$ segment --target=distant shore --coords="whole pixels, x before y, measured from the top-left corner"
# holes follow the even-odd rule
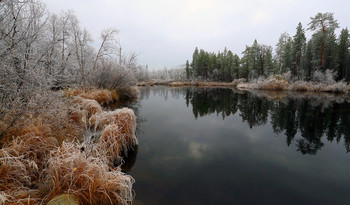
[[[278,77],[273,77],[266,80],[261,81],[247,82],[243,79],[237,79],[231,82],[203,82],[181,81],[158,81],[140,82],[136,85],[141,87],[146,86],[154,86],[159,85],[175,87],[226,87],[230,88],[234,87],[240,90],[268,90],[291,91],[316,92],[342,93],[350,93],[350,85],[344,82],[327,83],[302,81],[289,82],[283,79],[279,79]]]

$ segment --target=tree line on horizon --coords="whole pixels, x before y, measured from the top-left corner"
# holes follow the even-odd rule
[[[261,44],[255,39],[251,46],[246,46],[241,58],[236,54],[226,48],[221,52],[216,53],[205,51],[196,47],[193,53],[191,62],[186,61],[185,70],[187,80],[198,80],[221,81],[229,82],[239,78],[252,79],[290,72],[292,78],[296,80],[304,80],[308,81],[312,80],[312,76],[315,71],[324,72],[329,69],[335,76],[335,80],[350,82],[350,37],[348,28],[343,28],[338,36],[334,33],[339,26],[332,13],[319,13],[312,17],[307,29],[313,31],[311,39],[307,40],[304,29],[301,23],[297,24],[295,36],[291,36],[287,33],[282,33],[279,39],[274,52],[272,46]]]

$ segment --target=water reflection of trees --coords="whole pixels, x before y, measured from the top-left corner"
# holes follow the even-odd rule
[[[350,138],[350,107],[349,103],[338,103],[336,102],[329,104],[326,108],[322,102],[316,103],[311,100],[313,99],[288,99],[287,103],[275,103],[275,105],[271,107],[271,121],[275,132],[279,132],[284,131],[284,133],[287,137],[287,144],[290,145],[299,128],[302,138],[295,141],[299,151],[300,151],[304,154],[316,154],[318,150],[322,148],[324,144],[322,143],[321,138],[326,135],[329,142],[335,141],[339,142],[344,135],[345,147],[348,153],[349,152]]]
[[[286,142],[289,147],[294,142],[300,152],[304,154],[316,154],[324,145],[322,138],[324,137],[331,142],[335,141],[339,143],[343,137],[347,152],[350,152],[350,104],[344,101],[345,98],[340,96],[328,96],[320,97],[319,94],[312,96],[308,95],[307,97],[294,93],[277,97],[274,95],[265,95],[249,92],[240,93],[229,89],[198,89],[188,88],[178,92],[185,91],[185,97],[187,106],[191,104],[195,118],[202,117],[213,113],[220,114],[224,118],[227,116],[233,115],[238,111],[243,121],[247,122],[251,128],[255,126],[266,124],[269,119],[276,134],[283,133],[286,137]],[[299,130],[302,138],[294,139]]]
[[[235,93],[228,89],[186,89],[186,93],[185,97],[187,106],[189,106],[189,101],[192,105],[195,118],[202,117],[211,113],[217,113],[217,114],[221,113],[223,119],[227,116],[232,115],[236,113],[238,108],[237,105],[237,98],[238,94]]]

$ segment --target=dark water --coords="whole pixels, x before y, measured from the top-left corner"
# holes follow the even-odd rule
[[[298,93],[245,92],[228,89],[207,89],[154,87],[141,89],[141,97],[135,108],[138,116],[138,136],[139,142],[138,153],[134,155],[128,173],[135,178],[134,189],[136,193],[135,204],[281,204],[350,204],[350,132],[350,104],[346,96],[333,96],[326,94],[307,95]]]

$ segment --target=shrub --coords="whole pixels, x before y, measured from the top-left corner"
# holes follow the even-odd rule
[[[335,78],[337,75],[337,71],[334,71],[327,69],[324,73],[318,70],[314,72],[312,78],[314,82],[316,82],[326,84],[328,85],[336,83]]]
[[[93,85],[99,88],[107,89],[124,90],[136,85],[136,82],[134,78],[133,74],[130,69],[124,66],[111,62],[104,62],[102,66],[95,73],[92,79],[92,85]]]

